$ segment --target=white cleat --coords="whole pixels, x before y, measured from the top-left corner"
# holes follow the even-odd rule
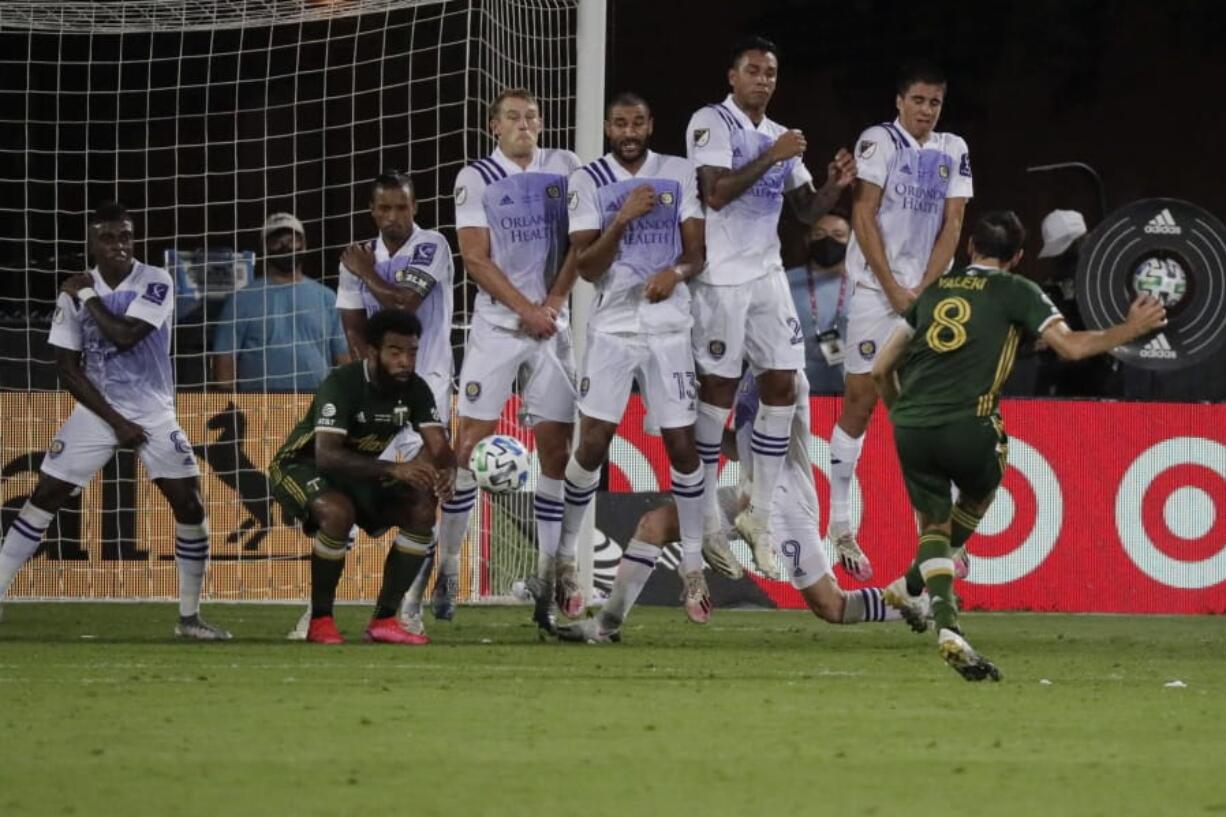
[[[715,530],[705,533],[703,537],[702,554],[708,565],[716,572],[730,579],[735,580],[741,579],[744,574],[744,570],[731,549],[725,533],[721,527]]]
[[[174,633],[175,637],[206,641],[220,641],[231,640],[232,636],[228,631],[204,621],[198,614],[188,616],[180,616],[175,627]]]
[[[311,607],[308,605],[306,609],[302,614],[294,628],[286,636],[286,640],[297,641],[305,641],[307,638],[311,617]]]
[[[928,629],[929,604],[927,598],[922,594],[915,596],[910,595],[907,590],[905,576],[900,576],[883,589],[883,598],[886,603],[900,612],[901,616],[916,633],[923,633]]]
[[[767,521],[762,518],[750,508],[739,513],[734,521],[736,529],[750,546],[754,561],[760,573],[769,578],[776,579],[780,576],[778,560]]]
[[[405,604],[400,611],[398,619],[403,629],[415,635],[422,636],[426,636],[426,629],[422,618],[420,605],[413,605]]]
[[[977,653],[959,632],[948,629],[941,629],[938,638],[938,649],[943,660],[968,681],[979,681],[989,679],[995,682],[1001,680],[1001,674],[998,668],[990,661]]]
[[[576,643],[596,644],[607,643],[619,643],[621,639],[619,630],[605,630],[600,627],[597,618],[587,618],[574,623],[559,626],[556,630],[556,634],[560,641]]]
[[[582,589],[579,582],[576,564],[574,560],[563,560],[559,559],[556,565],[555,595],[559,610],[563,615],[572,620],[578,619],[582,615],[585,608],[585,603]]]
[[[702,571],[698,570],[682,575],[683,587],[682,599],[687,617],[696,624],[704,624],[709,621],[712,607],[708,586]]]
[[[952,552],[951,557],[953,559],[956,579],[964,579],[969,575],[970,569],[970,558],[965,546],[961,546]]]
[[[871,562],[861,549],[853,533],[849,530],[844,530],[837,532],[831,531],[832,535],[835,554],[840,564],[849,575],[861,582],[866,582],[872,577],[873,573]]]

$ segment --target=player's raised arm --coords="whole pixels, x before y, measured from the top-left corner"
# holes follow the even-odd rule
[[[1079,360],[1108,352],[1112,349],[1141,337],[1166,325],[1166,310],[1159,300],[1149,295],[1141,295],[1132,302],[1126,321],[1106,329],[1075,331],[1071,330],[1063,320],[1053,321],[1041,334],[1042,340],[1064,360]]]
[[[698,167],[698,182],[704,204],[714,210],[720,210],[738,198],[756,183],[774,164],[802,156],[807,146],[802,131],[794,129],[786,132],[777,139],[772,146],[752,161],[735,170],[725,167],[706,165]]]
[[[825,183],[819,188],[815,188],[811,180],[797,186],[787,192],[784,196],[790,204],[797,219],[810,226],[835,206],[842,193],[856,180],[856,163],[851,153],[845,149],[839,149],[833,159],[827,166],[827,175]]]
[[[91,277],[85,274],[78,274],[70,277],[61,287],[61,291],[70,296],[78,299],[83,310],[87,310],[105,337],[114,344],[119,352],[124,352],[135,346],[157,327],[144,319],[111,313],[96,295]],[[171,294],[167,291],[161,294],[161,298],[169,298]]]
[[[572,241],[576,248],[578,273],[587,281],[596,281],[606,272],[617,256],[622,238],[630,223],[639,217],[648,213],[656,206],[655,190],[649,185],[644,184],[635,188],[626,195],[613,221],[603,230],[582,230],[572,234]]]

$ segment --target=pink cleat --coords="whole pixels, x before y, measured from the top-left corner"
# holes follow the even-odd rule
[[[369,642],[390,643],[417,646],[429,644],[430,640],[427,636],[415,634],[405,629],[395,615],[383,618],[371,620],[364,634],[364,640]]]

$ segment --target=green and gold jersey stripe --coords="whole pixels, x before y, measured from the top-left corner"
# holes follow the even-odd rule
[[[992,414],[995,408],[997,398],[1014,365],[1017,350],[1020,340],[1020,333],[1016,325],[1011,325],[1009,329],[997,365],[993,382],[989,390],[978,398],[977,411],[977,416],[988,416]]]

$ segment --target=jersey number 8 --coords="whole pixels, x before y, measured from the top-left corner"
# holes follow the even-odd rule
[[[938,302],[934,308],[932,322],[925,335],[926,342],[935,352],[944,353],[956,350],[967,342],[967,333],[965,325],[970,319],[972,310],[968,301],[960,297],[949,297]]]

